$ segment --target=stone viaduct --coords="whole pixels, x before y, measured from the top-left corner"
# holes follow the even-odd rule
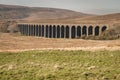
[[[105,24],[51,24],[47,23],[49,24],[45,23],[18,23],[17,26],[19,31],[22,35],[29,36],[45,37],[46,38],[80,38],[84,36],[98,36],[103,32],[109,28],[109,25]]]

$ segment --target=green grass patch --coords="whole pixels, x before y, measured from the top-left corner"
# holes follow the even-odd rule
[[[98,51],[94,52],[86,51],[26,51],[24,52],[13,53],[11,52],[0,52],[0,80],[119,80],[120,78],[120,51]]]

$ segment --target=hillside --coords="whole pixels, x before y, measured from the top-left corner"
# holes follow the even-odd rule
[[[120,33],[120,13],[109,14],[105,15],[95,15],[87,14],[79,12],[77,12],[69,10],[53,8],[36,7],[17,6],[15,5],[4,5],[0,4],[0,32],[7,32],[8,29],[12,30],[16,27],[16,23],[19,22],[23,22],[23,23],[25,22],[32,23],[30,22],[35,23],[33,22],[38,23],[36,22],[41,23],[69,23],[74,24],[72,23],[76,24],[74,23],[81,24],[110,24],[114,25],[112,26],[108,29],[113,30],[117,33]]]
[[[47,8],[39,7],[41,8],[35,7],[28,7],[22,6],[8,5],[4,5],[0,4],[0,19],[30,19],[28,20],[33,19],[31,20],[36,19],[59,19],[68,18],[72,18],[81,17],[88,16],[88,14],[86,14],[82,13],[69,10],[61,9],[51,8]]]
[[[120,13],[114,13],[112,14],[102,15],[89,17],[85,18],[82,19],[95,20],[120,20]]]

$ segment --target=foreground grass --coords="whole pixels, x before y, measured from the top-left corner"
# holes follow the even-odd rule
[[[119,80],[120,78],[120,51],[98,51],[94,52],[84,51],[28,51],[26,52],[20,52],[16,53],[6,52],[1,52],[0,55],[0,80]]]

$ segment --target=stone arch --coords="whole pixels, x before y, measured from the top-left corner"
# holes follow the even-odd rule
[[[65,34],[66,38],[69,38],[69,26],[67,24],[65,31],[66,29],[65,33],[66,32]]]
[[[80,38],[81,36],[81,26],[77,26],[77,38]]]
[[[104,25],[101,30],[103,32],[107,29],[106,25],[105,27]]]
[[[64,30],[65,32],[64,26],[63,24],[61,27],[61,38],[64,38],[64,33],[65,35]]]
[[[88,35],[92,35],[93,33],[93,26],[89,26],[88,29]]]
[[[57,25],[57,38],[60,38],[60,25]]]
[[[46,36],[48,39],[49,35],[49,27],[50,26],[46,25]]]
[[[95,36],[98,36],[99,34],[99,26],[96,26],[95,29]]]
[[[87,33],[87,26],[83,26],[82,29],[82,35],[85,35],[86,37]]]
[[[49,38],[52,38],[52,25],[49,25]]]
[[[53,38],[56,38],[56,25],[53,25]]]
[[[75,26],[72,26],[71,31],[71,38],[75,38],[76,34],[76,30]]]

